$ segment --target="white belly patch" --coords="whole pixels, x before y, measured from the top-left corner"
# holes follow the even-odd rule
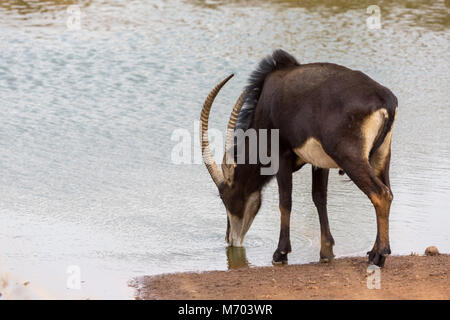
[[[294,149],[294,151],[300,159],[298,159],[304,162],[311,164],[317,167],[324,168],[339,168],[335,161],[325,152],[321,144],[317,139],[313,138],[309,138],[302,146]]]

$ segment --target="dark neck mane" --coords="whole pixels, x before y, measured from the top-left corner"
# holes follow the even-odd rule
[[[255,115],[256,107],[260,98],[266,78],[271,73],[280,70],[300,65],[300,63],[290,54],[280,49],[273,51],[273,54],[268,56],[260,62],[257,68],[250,76],[246,90],[245,103],[238,116],[236,129],[241,129],[245,131],[251,128],[259,129],[259,124],[255,124]],[[243,189],[242,191],[249,193],[262,189],[265,184],[274,176],[261,175],[261,165],[258,158],[258,164],[239,164],[235,169],[235,185]],[[235,156],[237,148],[235,139]],[[248,154],[248,148],[246,148],[246,155]],[[268,128],[265,124],[262,128]],[[246,163],[249,161],[247,156]]]

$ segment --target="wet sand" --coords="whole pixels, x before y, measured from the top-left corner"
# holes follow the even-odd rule
[[[368,266],[367,259],[362,257],[336,259],[332,264],[314,263],[302,265],[287,265],[268,267],[255,267],[224,271],[216,271],[200,273],[181,273],[152,276],[146,276],[136,279],[136,299],[185,299],[189,300],[204,299],[380,299],[450,299],[450,255],[446,254],[435,256],[389,256],[385,266],[381,271],[380,289],[367,289]]]

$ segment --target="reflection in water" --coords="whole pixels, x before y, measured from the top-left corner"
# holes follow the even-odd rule
[[[228,269],[236,269],[246,267],[250,266],[249,265],[246,254],[246,251],[244,247],[234,247],[228,246],[226,249],[227,260],[228,264]]]

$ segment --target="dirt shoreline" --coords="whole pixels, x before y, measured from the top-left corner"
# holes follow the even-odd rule
[[[389,256],[386,265],[381,271],[381,289],[367,289],[367,258],[356,257],[337,259],[332,264],[314,263],[299,265],[288,265],[268,267],[254,267],[225,271],[215,271],[199,273],[181,273],[152,276],[146,276],[136,279],[135,285],[136,291],[136,299],[172,299],[176,300],[219,299],[357,299],[450,299],[450,255],[446,254],[435,256]]]

